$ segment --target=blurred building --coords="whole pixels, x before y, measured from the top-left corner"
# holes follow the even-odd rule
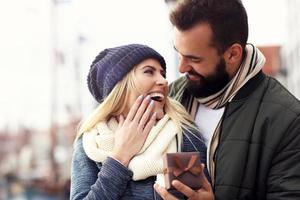
[[[277,45],[270,45],[268,46],[258,46],[259,49],[263,54],[266,58],[266,60],[265,64],[263,68],[263,72],[275,78],[279,81],[285,86],[287,86],[286,68],[283,64],[282,59],[283,59],[281,54],[282,48],[281,46]]]
[[[267,74],[275,76],[279,73],[280,69],[281,62],[280,55],[280,46],[259,46],[260,51],[263,53],[266,58],[266,62],[263,68],[263,71]]]
[[[89,92],[86,83],[86,78],[91,62],[99,52],[105,48],[128,43],[144,43],[158,50],[166,59],[170,66],[175,66],[172,45],[169,31],[171,30],[167,16],[167,7],[164,2],[160,0],[145,1],[139,0],[130,1],[106,0],[88,1],[80,0],[76,1],[66,0],[31,0],[27,1],[8,1],[0,7],[0,21],[5,23],[0,39],[5,55],[0,61],[2,74],[0,88],[2,93],[0,100],[0,199],[8,200],[21,199],[36,199],[43,200],[42,195],[51,196],[55,199],[68,199],[72,146],[79,121],[94,109],[95,102]],[[168,79],[177,79],[178,72],[169,66]]]
[[[287,70],[287,86],[292,93],[299,99],[300,99],[300,15],[299,11],[300,5],[300,1],[298,0],[288,0],[290,1],[286,1],[289,15],[289,19],[287,24],[288,36],[287,41],[284,45],[282,55],[284,68],[285,66]]]

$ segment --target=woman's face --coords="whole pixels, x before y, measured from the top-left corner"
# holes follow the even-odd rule
[[[141,93],[145,98],[148,94],[154,102],[154,111],[157,115],[157,119],[163,118],[164,114],[164,107],[166,99],[168,92],[168,83],[165,77],[165,72],[158,61],[154,59],[146,59],[137,65],[134,69],[134,79],[133,79],[136,90],[131,92],[128,104],[128,108],[132,108],[131,107],[139,95],[140,97]]]

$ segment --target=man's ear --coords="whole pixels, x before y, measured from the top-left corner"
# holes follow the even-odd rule
[[[243,48],[240,44],[236,43],[235,43],[232,45],[225,51],[224,56],[225,62],[232,66],[233,65],[239,64],[242,59]]]
[[[226,69],[230,77],[232,77],[235,75],[239,68],[240,64],[242,60],[243,55],[243,49],[241,45],[236,43],[235,43],[231,46],[224,52],[223,57],[225,61],[226,65]]]

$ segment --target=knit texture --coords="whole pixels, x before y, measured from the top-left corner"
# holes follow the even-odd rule
[[[96,162],[90,159],[87,156],[83,148],[82,137],[76,141],[72,160],[71,185],[71,191],[70,200],[104,200],[111,199],[134,200],[161,200],[158,194],[156,194],[153,187],[156,177],[154,176],[138,181],[132,181],[132,172],[120,163],[109,157],[101,163]],[[183,140],[181,148],[183,152],[200,151],[201,155],[201,162],[206,164],[206,146],[202,141],[197,139],[195,136],[200,134],[196,133],[192,135],[189,133],[183,133]],[[197,146],[197,149],[193,148]]]
[[[90,68],[87,78],[88,87],[95,100],[101,103],[105,97],[109,94],[117,83],[124,78],[126,74],[138,64],[146,59],[152,58],[158,60],[164,70],[166,70],[166,66],[164,58],[155,50],[145,45],[137,44],[131,44],[129,45],[120,46],[106,49],[100,52],[93,62]]]
[[[133,173],[133,180],[141,180],[157,174],[162,173],[163,169],[163,158],[164,153],[173,153],[177,151],[176,140],[176,134],[180,131],[177,131],[174,124],[167,114],[152,128],[142,148],[138,154],[132,158],[128,166],[128,167]],[[89,132],[83,133],[83,146],[86,153],[89,158],[97,162],[103,162],[107,157],[111,155],[114,145],[114,134],[116,129],[118,125],[117,120],[112,117],[108,123],[101,122],[93,129]]]

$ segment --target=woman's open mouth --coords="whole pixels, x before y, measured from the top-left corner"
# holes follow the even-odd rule
[[[151,99],[158,102],[162,102],[164,99],[165,98],[163,94],[161,93],[155,93],[157,92],[149,94]]]

